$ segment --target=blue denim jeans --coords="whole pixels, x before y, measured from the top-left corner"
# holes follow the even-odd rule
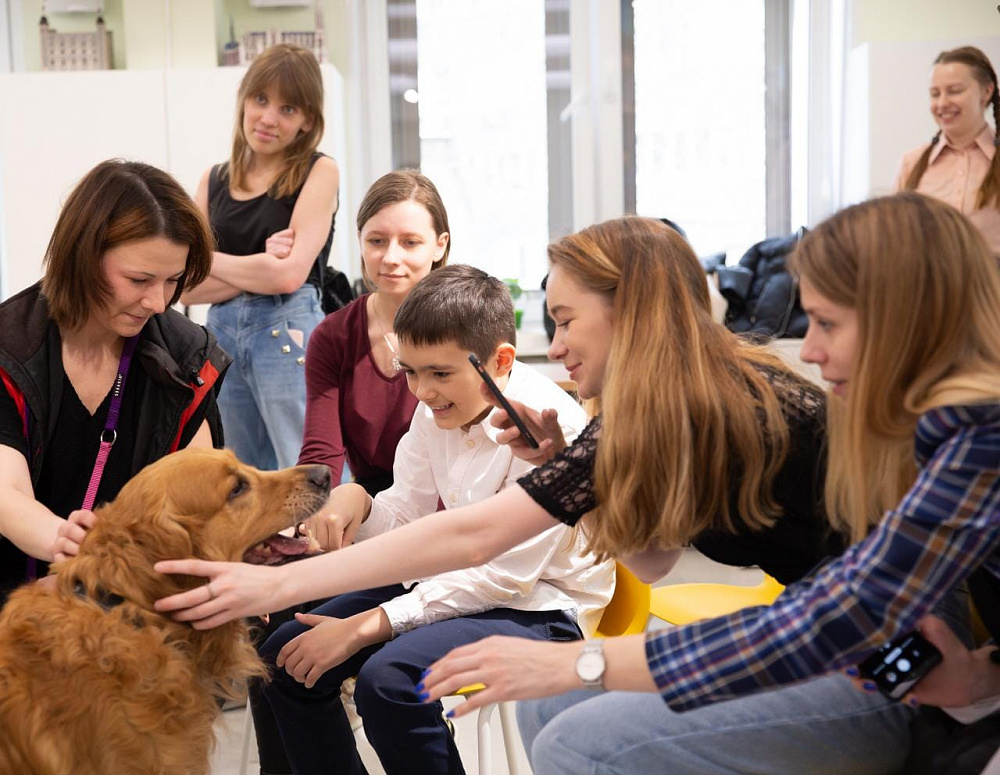
[[[728,775],[743,773],[758,775],[892,775],[900,771],[910,747],[910,722],[916,712],[896,701],[858,690],[844,675],[834,673],[799,684],[746,696],[680,713],[670,710],[658,694],[580,691],[517,704],[518,727],[535,775]],[[968,598],[964,584],[948,593],[934,609],[969,646]]]
[[[316,287],[305,285],[294,293],[283,295],[242,294],[226,302],[212,305],[208,311],[207,327],[218,338],[220,346],[235,359],[222,386],[219,402],[227,446],[243,461],[266,471],[296,465],[302,441],[306,398],[304,356],[309,336],[323,318]],[[294,332],[301,332],[301,343]]]
[[[900,703],[855,689],[847,678],[835,673],[805,683],[711,705],[681,713],[672,712],[657,694],[579,691],[517,705],[518,726],[535,775],[717,775],[739,773],[759,775],[890,775],[899,771],[909,747],[909,723],[914,711]]]

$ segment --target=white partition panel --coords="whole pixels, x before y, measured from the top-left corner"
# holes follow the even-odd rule
[[[3,290],[6,297],[33,283],[41,275],[41,261],[62,202],[74,183],[98,162],[111,157],[123,157],[165,167],[165,126],[160,73],[152,72],[96,71],[90,72],[0,74],[0,132],[0,203],[3,207],[4,239],[0,252],[3,259]]]
[[[237,89],[246,68],[220,67],[206,70],[170,70],[166,78],[166,110],[168,153],[171,171],[182,185],[193,195],[202,174],[209,166],[226,160],[230,152],[235,116]]]
[[[116,156],[145,162],[170,170],[193,196],[203,170],[228,158],[234,124],[237,86],[244,72],[243,68],[212,68],[203,70],[70,72],[0,74],[0,157],[0,292],[4,299],[36,281],[41,275],[41,260],[62,203],[75,182],[99,161]],[[327,131],[319,149],[338,160],[342,172],[341,201],[337,220],[339,236],[334,243],[332,264],[348,267],[348,241],[353,239],[353,203],[347,200],[343,78],[332,65],[323,65],[326,98],[324,116]]]

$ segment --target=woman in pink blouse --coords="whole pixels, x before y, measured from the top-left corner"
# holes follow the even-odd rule
[[[1000,100],[996,72],[985,54],[975,47],[967,46],[940,53],[936,59],[931,73],[930,96],[931,113],[940,130],[929,143],[904,154],[895,183],[895,191],[912,190],[940,199],[964,213],[982,233],[994,254],[1000,254],[1000,161],[997,157],[998,134],[986,123],[984,112],[991,105],[995,124],[1000,126]]]

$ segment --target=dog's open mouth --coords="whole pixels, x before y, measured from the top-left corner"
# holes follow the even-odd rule
[[[319,554],[322,550],[319,544],[312,535],[291,537],[280,534],[274,534],[245,552],[243,561],[251,564],[270,565],[277,565]]]

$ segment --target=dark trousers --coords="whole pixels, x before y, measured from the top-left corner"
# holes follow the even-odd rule
[[[273,711],[263,694],[264,681],[253,678],[248,685],[248,706],[253,718],[253,723],[257,746],[261,775],[290,775],[292,770],[287,758]],[[266,641],[272,635],[286,622],[293,621],[295,612],[307,613],[320,605],[327,599],[320,599],[288,608],[270,615],[266,623],[259,619],[251,621],[251,632],[252,642],[259,652]]]
[[[417,699],[415,687],[424,669],[456,647],[493,635],[517,636],[538,640],[579,640],[580,630],[565,613],[556,611],[528,612],[499,608],[483,613],[442,621],[412,630],[390,641],[363,649],[345,662],[328,670],[310,690],[273,665],[281,647],[309,628],[293,620],[281,626],[259,651],[273,673],[273,680],[262,691],[273,709],[292,771],[300,775],[366,774],[340,695],[341,682],[356,675],[355,700],[367,736],[388,775],[464,773],[455,743],[442,717],[442,703],[423,704]],[[401,585],[393,585],[335,597],[314,610],[314,614],[344,618],[371,609],[405,592]]]

